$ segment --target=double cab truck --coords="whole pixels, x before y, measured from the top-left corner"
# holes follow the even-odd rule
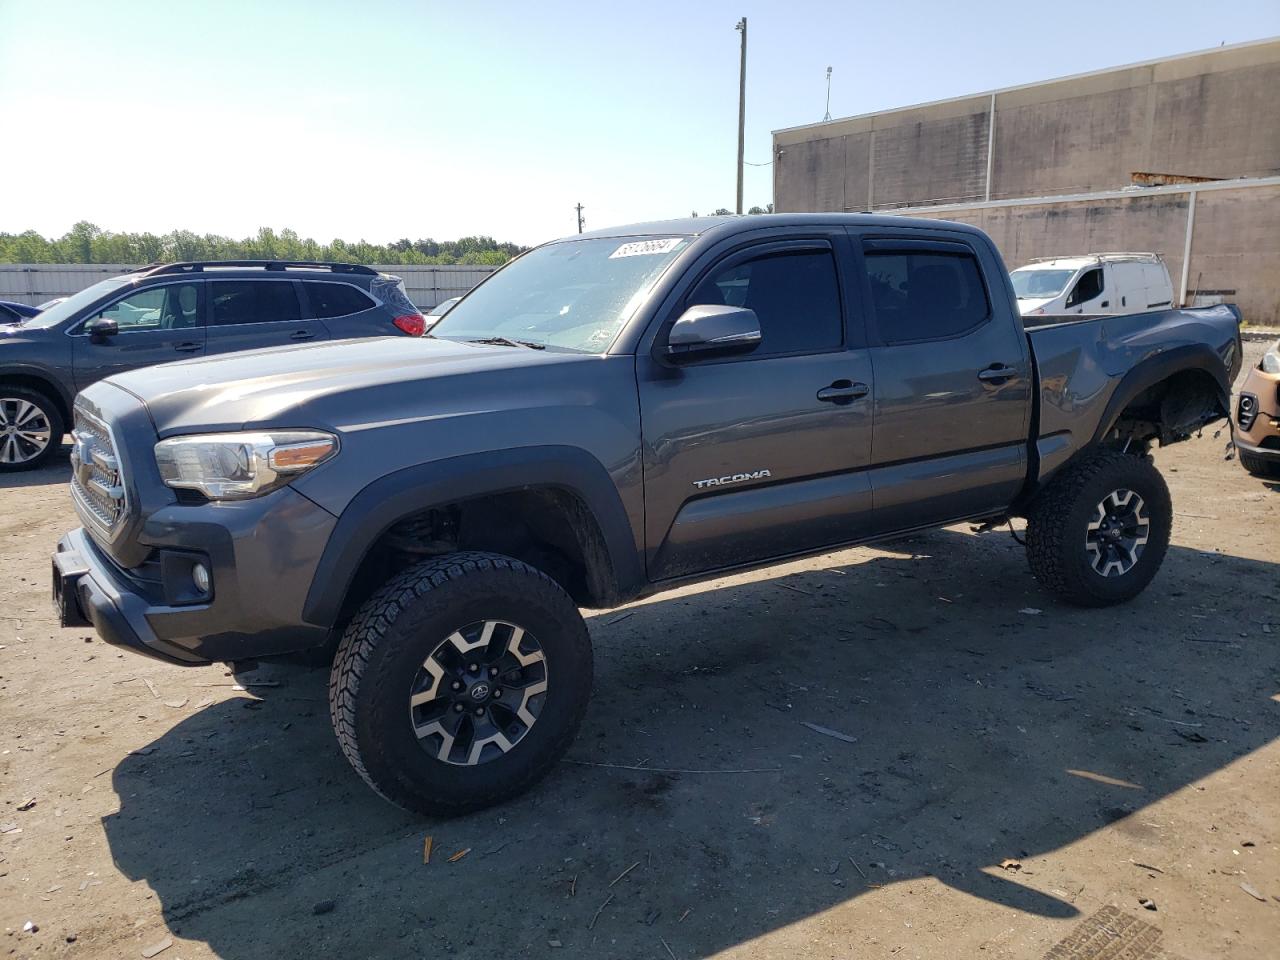
[[[1227,415],[1230,385],[1241,364],[1238,312],[1229,305],[1023,327],[1010,277],[989,237],[966,225],[878,216],[768,215],[671,221],[618,228],[547,243],[515,259],[467,295],[423,337],[320,343],[168,364],[108,377],[80,392],[73,409],[72,496],[80,521],[53,554],[53,597],[64,625],[93,625],[104,640],[177,665],[311,656],[329,664],[331,721],[353,769],[386,800],[429,815],[468,811],[518,794],[548,772],[575,737],[592,687],[592,650],[580,608],[607,608],[700,579],[967,520],[988,525],[1023,517],[1032,575],[1066,602],[1095,607],[1130,600],[1153,580],[1169,545],[1173,506],[1149,453]]]

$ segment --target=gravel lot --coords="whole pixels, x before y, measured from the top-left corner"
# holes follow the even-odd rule
[[[1054,958],[1098,957],[1126,942],[1133,957],[1275,957],[1280,931],[1280,490],[1222,460],[1226,436],[1205,436],[1157,453],[1179,510],[1170,554],[1155,584],[1133,604],[1101,612],[1064,608],[1036,587],[1010,534],[954,528],[873,549],[861,548],[709,584],[588,618],[598,655],[594,702],[570,760],[531,794],[494,811],[450,821],[418,821],[383,803],[347,767],[331,737],[322,675],[266,667],[246,679],[279,684],[237,690],[223,667],[179,669],[118,652],[84,631],[57,629],[47,600],[48,556],[57,537],[75,523],[65,490],[66,462],[0,484],[0,956],[114,958],[230,958],[482,956],[1040,958],[1056,948]],[[1255,364],[1266,344],[1251,343],[1246,359]]]

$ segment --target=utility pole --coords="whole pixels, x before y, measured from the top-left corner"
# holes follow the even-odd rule
[[[583,209],[583,205],[579,202],[576,206],[578,231],[580,235],[583,231],[584,219],[582,213]]]
[[[747,17],[742,17],[735,27],[741,34],[739,115],[738,123],[737,178],[736,203],[736,214],[743,214],[744,145],[745,141],[745,89],[747,42]]]
[[[826,70],[827,91],[826,96],[826,110],[823,119],[824,123],[832,120],[829,108],[832,72],[832,67],[828,66]]]

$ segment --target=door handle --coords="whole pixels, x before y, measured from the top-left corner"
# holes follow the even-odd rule
[[[1016,369],[1002,364],[993,364],[992,366],[979,372],[978,379],[984,382],[1001,383],[1016,376]]]
[[[175,352],[191,353],[196,352],[201,349],[202,345],[200,342],[186,341],[174,345]]]
[[[849,380],[837,380],[827,387],[820,389],[816,395],[818,400],[840,404],[847,404],[867,396],[870,391],[869,386],[863,383],[855,383]]]
[[[316,336],[314,332],[307,330],[299,330],[290,335],[291,340],[299,341],[312,339]]]
[[[1100,305],[1103,309],[1109,307],[1109,301],[1103,301]]]

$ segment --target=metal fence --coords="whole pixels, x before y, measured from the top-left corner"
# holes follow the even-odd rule
[[[56,297],[66,297],[104,279],[139,270],[141,265],[111,264],[0,264],[0,299],[36,305]],[[464,294],[497,268],[490,266],[462,265],[374,265],[374,269],[401,277],[411,300],[424,311],[444,300]]]

